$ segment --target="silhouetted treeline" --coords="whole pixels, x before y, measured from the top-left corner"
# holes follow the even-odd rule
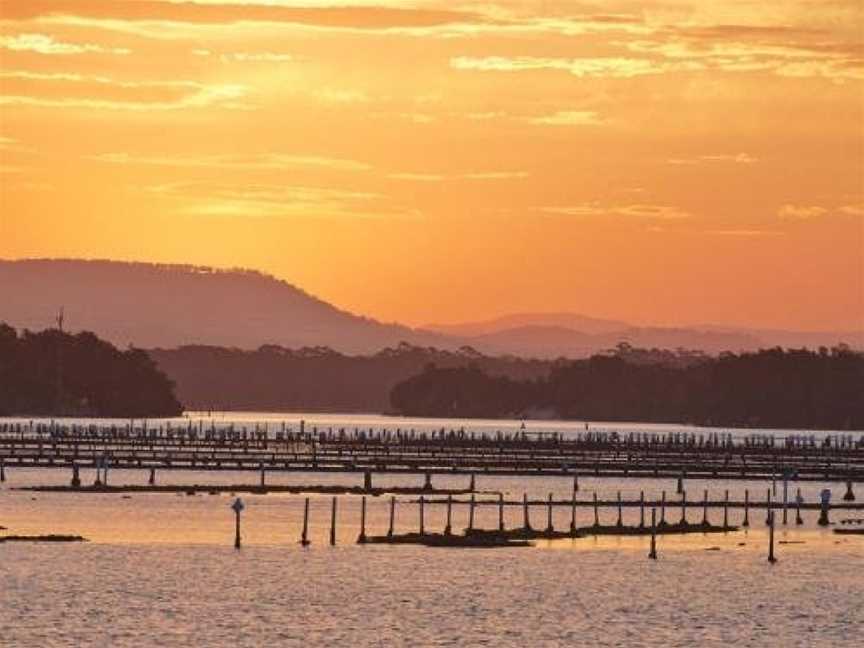
[[[693,356],[686,362],[644,363],[644,354],[628,347],[610,355],[599,355],[553,367],[548,377],[532,380],[517,380],[489,375],[478,367],[445,368],[431,365],[420,374],[395,386],[391,394],[392,407],[400,414],[418,416],[475,417],[519,417],[536,410],[567,419],[617,421],[676,422],[705,425],[813,429],[864,429],[864,355],[842,347],[816,351],[772,349],[738,355],[726,353],[716,358]]]
[[[390,391],[398,383],[420,372],[429,362],[441,367],[467,366],[473,363],[490,375],[503,375],[520,380],[534,379],[547,375],[555,363],[550,361],[484,356],[469,348],[453,352],[404,344],[370,355],[345,355],[325,347],[292,350],[273,345],[263,346],[254,352],[207,346],[188,346],[170,350],[156,349],[147,351],[177,385],[178,395],[188,409],[205,410],[361,412],[381,413],[389,411]]]
[[[70,415],[129,418],[178,416],[183,409],[175,396],[172,383],[144,351],[137,349],[121,351],[87,331],[72,336],[55,329],[34,333],[25,330],[22,334],[0,322],[0,415]]]

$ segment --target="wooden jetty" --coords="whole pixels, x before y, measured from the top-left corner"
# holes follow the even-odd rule
[[[0,478],[5,478],[6,469],[16,467],[38,468],[101,469],[107,479],[109,468],[149,470],[152,482],[158,470],[258,471],[263,488],[268,472],[327,472],[363,474],[365,487],[370,490],[374,474],[422,474],[430,491],[434,474],[525,476],[585,475],[597,477],[750,480],[774,480],[783,475],[798,481],[843,482],[850,484],[847,495],[853,497],[851,484],[864,482],[864,436],[836,435],[820,440],[801,434],[778,439],[764,434],[737,438],[729,434],[584,432],[568,438],[559,433],[533,436],[522,433],[468,433],[461,429],[418,433],[413,430],[305,429],[296,432],[285,426],[278,430],[213,425],[207,430],[202,424],[177,427],[144,423],[121,425],[70,425],[55,423],[0,423]]]

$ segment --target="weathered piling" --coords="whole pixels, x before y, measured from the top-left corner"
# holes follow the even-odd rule
[[[367,469],[364,473],[364,489],[367,491],[371,491],[373,487],[372,472]]]
[[[419,533],[421,536],[425,535],[425,499],[423,495],[420,495],[419,500]]]
[[[553,494],[550,492],[548,496],[547,511],[547,522],[546,533],[550,535],[554,534],[553,515]]]
[[[745,489],[744,508],[744,518],[742,522],[742,527],[749,527],[749,489]]]
[[[336,545],[336,534],[337,512],[337,504],[338,498],[334,496],[332,499],[331,517],[330,538],[330,545],[332,546]]]
[[[640,517],[639,528],[644,528],[645,524],[645,506],[644,491],[640,491],[640,497],[639,501],[640,511]]]
[[[231,507],[235,514],[235,538],[234,545],[235,549],[241,549],[240,514],[245,507],[245,506],[240,498],[236,498],[232,504]]]
[[[310,498],[306,497],[304,504],[304,508],[303,523],[300,542],[301,546],[308,546],[310,543],[308,537],[308,530],[309,512]]]
[[[619,490],[617,493],[617,511],[618,515],[617,519],[616,526],[620,528],[623,527],[622,502],[621,493]]]
[[[81,484],[79,468],[77,464],[73,464],[72,469],[71,487],[75,489],[80,488]]]
[[[679,494],[683,494],[684,490],[683,483],[683,472],[677,479],[676,489],[676,493]]]
[[[452,495],[448,494],[447,498],[446,519],[446,523],[444,531],[444,535],[449,536],[452,534]],[[503,501],[503,495],[502,498]]]
[[[855,501],[855,495],[853,491],[853,484],[852,480],[847,480],[846,487],[847,485],[847,490],[843,498],[844,501]]]
[[[504,496],[503,492],[499,492],[498,507],[498,528],[501,533],[505,530],[504,503]]]
[[[768,525],[773,521],[772,512],[772,491],[769,487],[766,494],[766,525]]]
[[[666,508],[666,491],[664,490],[661,494],[661,509],[660,526],[662,527],[666,526],[665,514]]]
[[[830,524],[829,515],[829,506],[831,494],[831,491],[827,489],[823,489],[820,494],[820,515],[818,519],[818,524],[821,526],[827,526]]]
[[[4,460],[0,460],[0,482],[6,482],[5,462]]]
[[[798,487],[796,495],[796,525],[803,525],[803,519],[801,515],[801,504],[803,500],[801,493],[801,489]]]
[[[776,561],[774,553],[774,514],[773,510],[769,510],[768,520],[769,528],[769,545],[768,562],[773,565]]]
[[[527,531],[531,531],[532,529],[530,522],[529,510],[527,493],[523,493],[523,529]]]
[[[650,550],[648,555],[649,559],[657,560],[656,541],[656,508],[652,506],[651,517],[651,527]]]
[[[476,490],[476,478],[475,474],[472,473],[470,476],[469,487],[469,491],[471,492],[475,492]]]
[[[574,474],[573,479],[573,494],[578,493],[579,489],[578,474]]]
[[[687,524],[686,510],[687,506],[687,496],[686,490],[681,492],[682,499],[681,500],[681,517],[680,524],[683,526]]]
[[[148,485],[153,486],[156,484],[156,469],[155,467],[151,467],[149,473]]]
[[[432,478],[432,472],[426,472],[424,478],[424,482],[423,489],[427,491],[433,491]]]
[[[469,504],[469,517],[468,528],[469,532],[473,531],[474,527],[475,511],[476,502],[474,493],[472,492],[470,497]]]
[[[576,519],[576,511],[577,505],[576,500],[576,496],[575,492],[572,494],[571,511],[570,532],[571,536],[575,536],[577,532]]]
[[[360,526],[360,530],[357,541],[358,544],[364,544],[367,542],[366,529],[366,496],[361,497],[361,507]],[[422,495],[421,497],[421,503],[422,501]]]
[[[599,508],[597,495],[596,491],[592,493],[593,497],[594,527],[600,527],[599,516]]]
[[[705,488],[703,498],[703,515],[702,526],[709,526],[708,513],[708,489]]]
[[[724,493],[724,498],[723,521],[723,525],[724,529],[728,529],[729,525],[728,520],[729,496],[729,491],[727,488]]]
[[[391,496],[390,502],[389,515],[389,522],[387,536],[392,538],[394,534],[395,518],[396,504],[396,500],[395,496]]]

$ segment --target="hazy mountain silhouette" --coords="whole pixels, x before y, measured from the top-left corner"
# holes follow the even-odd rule
[[[384,324],[343,311],[287,283],[261,273],[244,270],[218,270],[189,266],[77,260],[0,261],[0,319],[15,327],[40,330],[52,324],[60,307],[64,306],[69,330],[89,330],[121,346],[131,344],[144,348],[202,344],[251,349],[270,343],[293,348],[327,345],[344,352],[371,353],[402,341],[424,345],[451,346],[444,336],[393,324]]]
[[[451,325],[431,325],[425,328],[439,332],[464,336],[463,342],[487,354],[511,353],[517,355],[541,357],[583,357],[617,346],[621,341],[637,347],[668,349],[699,349],[709,353],[752,351],[762,348],[780,346],[790,348],[832,346],[845,343],[854,348],[864,348],[864,332],[806,332],[742,328],[712,325],[685,327],[634,326],[621,321],[593,318],[577,314],[553,313],[549,314],[519,314],[486,321]]]
[[[599,334],[616,332],[630,327],[631,325],[621,321],[596,318],[574,313],[523,313],[507,315],[488,320],[458,324],[430,324],[422,328],[455,336],[474,337],[497,333],[513,329],[519,329],[529,327],[557,329],[565,329],[586,334]]]
[[[638,327],[622,322],[568,313],[520,314],[461,325],[438,325],[423,329],[383,323],[341,310],[288,283],[262,273],[246,270],[218,270],[193,266],[77,260],[0,260],[0,320],[18,328],[41,330],[52,325],[60,307],[65,306],[67,326],[72,331],[88,330],[120,346],[131,344],[144,348],[169,348],[192,344],[253,349],[270,344],[292,349],[326,346],[340,352],[368,354],[404,343],[451,351],[467,345],[488,355],[510,354],[536,358],[583,357],[615,347],[622,342],[643,348],[698,349],[710,353],[747,351],[776,346],[815,348],[845,343],[855,348],[864,348],[864,333],[819,333],[739,329],[709,325],[689,328]]]

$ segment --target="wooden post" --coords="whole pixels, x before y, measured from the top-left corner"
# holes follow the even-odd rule
[[[81,483],[80,479],[79,468],[76,464],[72,464],[72,472],[71,487],[76,489],[80,487]]]
[[[531,531],[527,493],[523,493],[523,529],[527,531]]]
[[[676,490],[677,494],[681,494],[684,492],[683,483],[683,471],[682,473],[677,479],[677,483]]]
[[[617,491],[617,506],[618,516],[616,526],[619,528],[623,527],[622,502],[621,491]]]
[[[6,480],[5,465],[5,460],[0,459],[0,482],[5,482]]]
[[[473,493],[474,492],[476,491],[476,480],[475,475],[473,472],[470,476],[469,487],[469,491]]]
[[[369,469],[364,472],[364,490],[368,492],[372,490],[373,487],[372,482],[372,473]]]
[[[570,530],[571,536],[575,537],[577,532],[576,521],[576,496],[575,491],[572,495],[571,514]]]
[[[574,494],[578,492],[579,491],[578,474],[574,474],[573,481],[573,492]]]
[[[744,512],[744,518],[742,523],[742,527],[749,527],[749,489],[745,489]]]
[[[475,506],[475,496],[472,491],[469,503],[469,515],[468,532],[472,532],[474,528]]]
[[[308,497],[305,498],[304,507],[303,526],[302,528],[300,544],[305,547],[309,545],[310,543],[308,539],[308,530],[309,508],[310,501]]]
[[[803,520],[801,514],[801,500],[802,502],[801,489],[798,487],[796,495],[796,525],[803,525]]]
[[[432,476],[431,472],[425,472],[425,479],[424,483],[423,490],[428,491],[433,490],[432,481]]]
[[[547,510],[547,524],[546,533],[550,535],[554,533],[553,518],[553,494],[549,493],[548,497]]]
[[[148,483],[150,486],[154,486],[156,481],[156,471],[155,467],[151,467],[149,476]]]
[[[729,528],[728,521],[729,492],[727,488],[724,494],[724,507],[723,524],[724,530]]]
[[[334,546],[336,543],[336,531],[337,509],[337,497],[334,496],[332,499],[331,518],[330,541],[331,546]]]
[[[452,534],[452,495],[448,493],[447,499],[446,522],[444,531],[444,535],[448,536]]]
[[[640,491],[640,518],[639,527],[640,529],[644,528],[645,524],[645,508],[644,491]]]
[[[502,532],[505,530],[504,507],[504,497],[503,492],[499,492],[499,504],[498,508],[499,518],[499,531]]]
[[[395,496],[391,496],[390,504],[389,517],[389,525],[387,535],[390,538],[392,538],[394,534],[395,518],[396,500]]]
[[[361,497],[361,509],[360,528],[360,532],[357,541],[358,544],[363,544],[367,542],[367,537],[365,532],[366,522],[366,496]],[[421,498],[422,501],[422,495]]]
[[[651,539],[650,550],[648,555],[649,559],[657,560],[656,543],[656,508],[652,506]]]
[[[600,526],[599,521],[599,511],[598,500],[596,490],[593,493],[593,499],[594,521],[594,526],[595,528]]]
[[[264,489],[266,485],[266,471],[264,466],[262,462],[260,465],[259,463],[260,473],[260,489]]]
[[[768,560],[770,564],[774,564],[776,561],[774,554],[774,514],[773,510],[769,510],[768,520],[769,528],[769,549]],[[770,494],[769,496],[769,502],[770,500]]]
[[[682,497],[681,504],[681,516],[680,525],[685,526],[687,525],[686,512],[686,490],[681,493]]]
[[[703,499],[703,518],[702,525],[707,527],[709,525],[708,516],[708,491],[709,490],[705,489]]]
[[[231,507],[235,514],[235,541],[234,543],[235,549],[241,549],[240,517],[240,513],[245,507],[241,499],[237,497],[231,506]]]
[[[662,527],[666,525],[665,517],[666,503],[666,491],[664,490],[661,494],[661,511],[660,526]]]
[[[853,491],[853,483],[850,478],[847,482],[847,490],[843,498],[844,501],[855,501],[855,495]]]
[[[771,524],[773,518],[771,514],[772,510],[772,493],[769,487],[766,494],[766,525]]]
[[[419,533],[421,536],[425,535],[425,499],[423,495],[420,495],[419,502]]]

